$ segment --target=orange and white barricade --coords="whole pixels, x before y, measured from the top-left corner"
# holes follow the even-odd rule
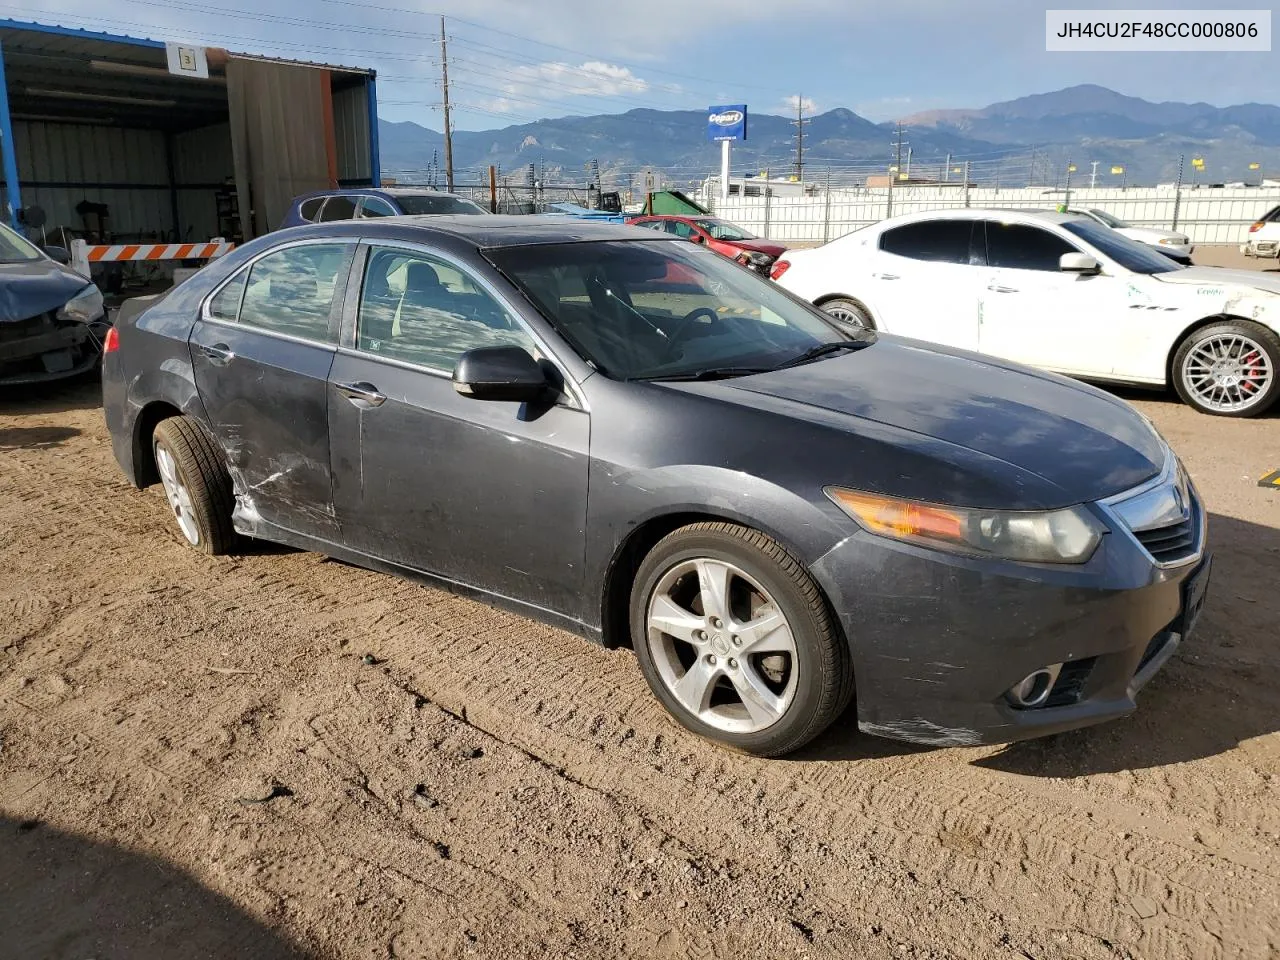
[[[79,273],[86,277],[90,276],[92,265],[97,263],[205,259],[213,259],[229,253],[235,245],[219,237],[210,241],[193,243],[126,244],[92,245],[83,240],[73,240],[71,252],[71,266]]]

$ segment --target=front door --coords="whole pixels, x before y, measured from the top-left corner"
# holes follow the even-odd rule
[[[474,347],[515,344],[544,357],[514,311],[464,269],[416,246],[370,246],[360,289],[353,349],[340,350],[330,374],[329,404],[337,509],[346,542],[358,551],[540,607],[581,616],[590,416],[572,400],[542,407],[464,398],[454,390],[450,375],[460,355]]]
[[[887,230],[881,235],[879,248],[872,257],[870,276],[863,278],[867,298],[881,328],[888,332],[960,349],[978,349],[978,307],[983,271],[971,262],[971,240],[975,222],[967,219],[937,219],[910,223]]]
[[[189,335],[192,361],[198,394],[235,480],[241,518],[252,523],[259,519],[307,535],[335,540],[337,530],[330,481],[327,378],[335,353],[341,297],[355,244],[327,241],[294,244],[261,257],[232,277],[211,299]]]
[[[1114,345],[1122,340],[1126,328],[1143,323],[1145,317],[1128,308],[1124,279],[1105,274],[1090,275],[1060,270],[1059,263],[1062,254],[1084,252],[1064,237],[1035,225],[985,222],[988,268],[982,292],[980,351],[990,355],[1072,375],[1105,377],[1114,370]]]

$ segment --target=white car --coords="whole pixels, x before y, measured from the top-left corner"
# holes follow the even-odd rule
[[[898,216],[847,235],[813,250],[789,251],[777,260],[771,275],[782,286],[844,322],[1015,361],[1083,379],[1174,388],[1186,403],[1205,413],[1237,417],[1259,416],[1280,396],[1280,275],[1206,267],[1186,267],[1089,219],[1068,214],[958,209]]]
[[[1241,252],[1248,256],[1267,258],[1280,258],[1280,206],[1276,206],[1251,226],[1247,242],[1240,247]]]
[[[1177,232],[1134,226],[1104,211],[1091,208],[1071,208],[1067,212],[1086,217],[1104,225],[1133,240],[1155,247],[1163,253],[1190,266],[1194,246],[1187,235]]]

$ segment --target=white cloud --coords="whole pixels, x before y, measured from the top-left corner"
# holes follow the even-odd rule
[[[650,90],[649,82],[634,75],[628,67],[592,60],[576,65],[558,61],[529,65],[512,66],[505,73],[506,78],[497,85],[503,94],[479,105],[484,109],[505,113],[527,111],[531,101],[554,101],[572,97],[596,97],[639,96]]]
[[[806,97],[802,98],[797,95],[792,95],[784,98],[782,110],[788,115],[796,113],[798,106],[802,105],[805,116],[816,114],[819,109],[817,103],[811,98]]]

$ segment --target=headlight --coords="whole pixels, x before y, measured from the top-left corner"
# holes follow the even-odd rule
[[[104,300],[98,288],[94,285],[90,284],[78,293],[59,309],[57,313],[58,318],[64,320],[70,320],[82,323],[88,323],[100,317],[103,313]]]
[[[957,507],[891,498],[832,486],[825,491],[837,505],[872,534],[960,554],[991,557],[1023,562],[1083,564],[1093,555],[1106,529],[1082,506],[1044,512],[1005,511]]]

